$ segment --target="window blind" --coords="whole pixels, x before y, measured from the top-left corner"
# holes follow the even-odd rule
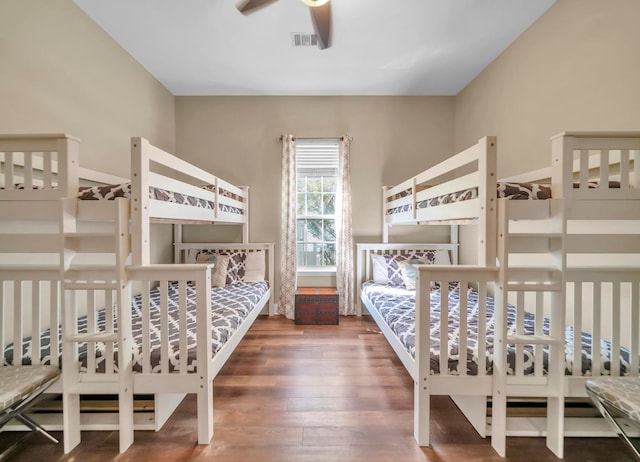
[[[302,176],[333,176],[337,175],[338,167],[338,158],[339,152],[338,139],[322,139],[298,138],[296,144],[296,165],[298,174]]]

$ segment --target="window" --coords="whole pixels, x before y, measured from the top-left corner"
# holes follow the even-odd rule
[[[302,139],[298,138],[296,152],[297,180],[297,198],[296,229],[297,263],[298,271],[329,270],[335,270],[336,262],[336,201],[338,166],[338,139]]]

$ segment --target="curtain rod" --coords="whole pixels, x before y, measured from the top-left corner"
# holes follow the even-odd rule
[[[293,137],[293,140],[302,139],[317,139],[322,140],[335,139],[339,139],[337,140],[342,141],[344,140],[344,136],[339,136],[341,137],[321,137],[305,138],[301,138]],[[276,138],[276,141],[282,141],[284,135],[281,135]]]

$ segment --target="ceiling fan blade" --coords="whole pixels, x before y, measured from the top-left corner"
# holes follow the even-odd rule
[[[316,33],[318,36],[319,48],[324,49],[330,47],[331,31],[331,9],[330,2],[328,2],[321,6],[309,8]]]
[[[255,10],[265,6],[277,0],[236,0],[236,6],[239,11],[243,14],[247,14],[251,13]]]

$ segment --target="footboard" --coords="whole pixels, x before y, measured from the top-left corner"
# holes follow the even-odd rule
[[[415,360],[414,435],[420,446],[429,445],[429,417],[430,395],[450,395],[455,399],[471,423],[481,436],[485,436],[486,426],[486,398],[492,394],[492,378],[489,370],[492,353],[489,348],[493,341],[493,326],[489,323],[494,319],[489,310],[488,296],[498,275],[497,269],[477,266],[453,266],[426,265],[418,267],[419,273],[416,281]],[[466,403],[471,403],[468,408],[462,407]],[[457,289],[457,296],[450,296]]]
[[[640,160],[640,132],[565,132],[552,137],[552,165],[551,170],[553,198],[566,198],[573,201],[588,200],[640,200],[640,176],[637,171]]]
[[[640,376],[640,267],[633,270],[626,268],[583,268],[569,269],[566,274],[567,284],[567,364],[568,396],[586,396],[584,383],[587,378],[603,375],[620,376]]]
[[[383,188],[382,206],[383,234],[383,241],[388,242],[388,226],[400,224],[420,224],[424,223],[447,224],[478,223],[479,263],[494,266],[495,258],[495,236],[496,164],[496,137],[486,137],[481,139],[473,146],[397,185]]]
[[[221,320],[212,318],[211,271],[214,265],[204,264],[186,264],[182,265],[154,265],[129,268],[130,279],[142,282],[143,290],[140,305],[132,310],[139,312],[140,333],[135,330],[136,322],[126,332],[127,338],[136,337],[135,362],[141,364],[141,370],[132,375],[134,393],[197,393],[198,443],[207,445],[213,435],[213,379],[231,353],[238,344],[266,303],[269,297],[269,291],[246,313],[242,315],[238,325],[233,328],[234,315],[227,309],[219,316],[225,316],[227,340],[218,339],[223,345],[218,345],[214,354],[212,341],[214,325]],[[151,296],[143,289],[151,289],[156,283],[158,296]]]

